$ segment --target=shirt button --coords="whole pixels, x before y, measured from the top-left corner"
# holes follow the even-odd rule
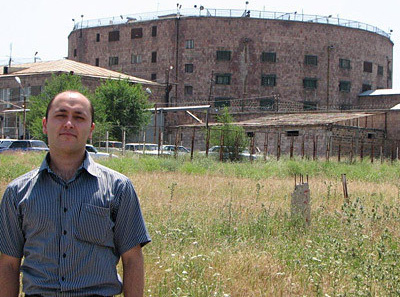
[[[66,185],[65,187],[66,191],[68,189],[68,185]]]
[[[65,231],[64,229],[63,234],[66,235],[67,233],[66,229]]]
[[[64,259],[65,257],[66,259],[66,254],[65,253],[62,255]]]
[[[64,212],[67,212],[69,210],[66,208],[64,208]]]
[[[65,277],[62,277],[61,280],[64,281],[65,281]]]

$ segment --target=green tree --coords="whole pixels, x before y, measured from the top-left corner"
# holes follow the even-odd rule
[[[60,75],[54,75],[48,80],[45,83],[43,91],[37,96],[31,96],[29,99],[28,107],[30,111],[27,114],[27,128],[31,136],[36,139],[40,139],[46,141],[46,135],[43,134],[42,129],[42,120],[45,115],[47,106],[50,101],[54,96],[63,91],[68,90],[76,90],[89,97],[89,91],[82,84],[80,76],[73,75],[69,74],[62,74]]]
[[[239,155],[244,149],[248,144],[248,140],[245,131],[243,127],[232,124],[234,119],[230,113],[227,107],[224,108],[221,114],[217,115],[216,121],[222,125],[210,128],[210,143],[212,146],[219,145],[223,144],[224,148],[224,153],[228,154],[228,158],[232,161],[238,160],[240,159]]]
[[[104,111],[104,122],[108,124],[110,129],[110,139],[120,140],[122,137],[122,129],[125,129],[128,134],[134,134],[139,132],[149,122],[151,113],[145,110],[153,106],[149,103],[147,94],[143,89],[141,85],[137,84],[133,84],[126,80],[112,80],[110,79],[103,82],[101,86],[97,88],[94,96],[94,100],[100,109]]]

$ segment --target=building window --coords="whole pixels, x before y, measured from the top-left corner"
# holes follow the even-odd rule
[[[185,72],[188,73],[193,73],[194,68],[193,64],[185,64]]]
[[[109,57],[109,66],[118,65],[118,57]]]
[[[352,109],[352,105],[351,104],[347,104],[343,103],[344,104],[340,104],[339,108],[341,109],[339,110],[350,110]]]
[[[266,111],[270,111],[275,110],[275,102],[274,98],[262,98],[264,99],[260,99],[260,110]]]
[[[362,84],[362,92],[366,92],[367,91],[372,90],[372,86],[369,84]]]
[[[349,81],[340,81],[339,86],[339,90],[343,92],[350,92],[351,86],[351,82]]]
[[[109,42],[119,41],[119,31],[112,31],[110,32],[109,33]]]
[[[275,63],[276,61],[276,53],[274,52],[263,52],[261,56],[261,61],[264,62],[270,62]]]
[[[375,139],[376,138],[376,134],[374,133],[368,133],[367,136],[368,139]]]
[[[132,29],[131,30],[131,39],[142,38],[143,36],[143,32],[142,28],[134,28]]]
[[[40,94],[41,92],[41,86],[31,86],[30,89],[30,95],[32,96],[36,96]]]
[[[95,61],[95,66],[99,66],[99,58],[96,58]]]
[[[193,86],[185,86],[184,89],[184,94],[187,95],[193,95]]]
[[[368,62],[364,61],[363,67],[363,71],[365,72],[372,73],[372,70],[373,66],[372,62]]]
[[[313,55],[306,55],[305,58],[305,64],[308,65],[312,65],[316,66],[317,64],[317,56]]]
[[[216,97],[214,101],[214,107],[222,108],[223,107],[229,107],[231,105],[230,98],[224,97]]]
[[[317,79],[315,78],[304,78],[303,81],[303,87],[306,89],[317,89]]]
[[[157,52],[152,52],[151,61],[152,63],[156,63],[157,61]]]
[[[299,136],[299,131],[297,130],[293,131],[286,131],[286,136],[288,137],[292,137]]]
[[[304,101],[303,104],[303,110],[307,111],[308,110],[317,110],[317,103],[312,101]]]
[[[263,74],[261,78],[261,85],[264,86],[276,86],[276,75],[272,74],[268,75]]]
[[[142,56],[140,55],[132,54],[131,59],[131,63],[134,64],[138,64],[142,63]]]
[[[97,33],[96,36],[96,42],[100,42],[100,33]]]
[[[78,56],[77,55],[77,49],[74,49],[73,52],[74,57]]]
[[[378,75],[382,76],[384,71],[383,68],[383,66],[378,65],[377,72]]]
[[[157,74],[156,73],[152,73],[151,75],[151,79],[152,81],[156,81],[157,77]]]
[[[231,81],[231,74],[216,74],[216,76],[215,83],[221,85],[230,85]]]
[[[188,49],[193,49],[194,47],[194,40],[186,40],[185,43],[185,48]]]
[[[351,67],[351,65],[350,60],[346,59],[339,59],[339,67],[343,69],[350,69]]]
[[[220,51],[217,51],[217,60],[220,61],[230,61],[231,59],[231,51],[222,50],[218,50]]]
[[[157,26],[152,26],[152,37],[156,37],[157,35]]]

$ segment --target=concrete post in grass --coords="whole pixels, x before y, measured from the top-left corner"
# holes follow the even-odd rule
[[[291,217],[294,219],[303,221],[305,226],[309,226],[311,222],[311,210],[310,195],[310,191],[308,182],[304,183],[301,176],[301,178],[299,185],[296,182],[294,192],[292,193],[291,206]]]

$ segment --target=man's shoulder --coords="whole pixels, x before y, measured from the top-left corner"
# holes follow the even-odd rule
[[[112,180],[129,181],[130,183],[130,179],[128,177],[121,173],[115,170],[109,168],[105,166],[98,163],[95,163],[95,169],[98,177],[103,178],[107,178],[107,179],[111,178]]]
[[[32,180],[38,175],[39,171],[40,168],[36,168],[16,178],[9,183],[9,187],[24,185]]]

